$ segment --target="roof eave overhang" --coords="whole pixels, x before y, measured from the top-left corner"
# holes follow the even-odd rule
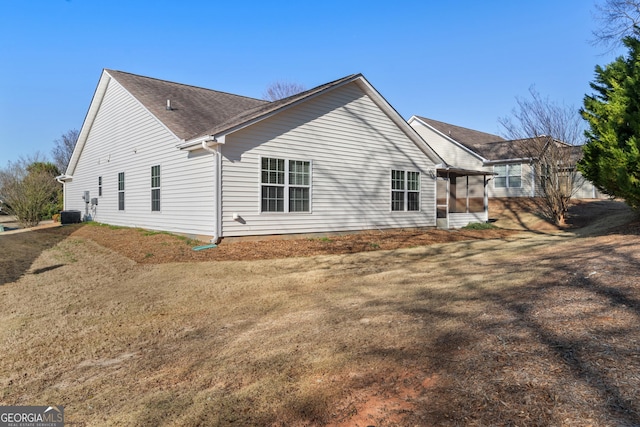
[[[454,167],[450,166],[444,167],[438,167],[437,170],[439,172],[456,173],[455,174],[467,176],[480,176],[493,175],[497,175],[497,173],[484,170],[474,170]]]
[[[526,158],[512,158],[506,159],[488,160],[484,161],[484,165],[493,165],[497,164],[514,163],[518,163],[533,162],[534,160],[535,159],[528,157],[524,157]]]
[[[210,146],[211,145],[225,144],[225,135],[204,135],[188,140],[182,140],[180,144],[175,147],[181,150],[192,151],[198,150],[203,148],[203,143],[204,143]]]
[[[73,179],[73,176],[65,174],[61,174],[63,175],[56,176],[55,178],[59,183],[63,183],[69,180]]]

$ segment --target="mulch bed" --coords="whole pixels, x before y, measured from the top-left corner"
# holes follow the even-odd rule
[[[119,228],[115,229],[101,226],[83,225],[71,234],[76,237],[90,239],[139,263],[154,264],[174,262],[222,261],[251,260],[325,255],[346,254],[379,250],[389,250],[465,240],[494,239],[504,238],[518,232],[513,230],[494,229],[482,230],[402,230],[372,231],[323,237],[224,242],[215,248],[195,252],[192,248],[204,243],[186,240],[167,233],[156,233],[138,229]]]
[[[83,224],[48,230],[46,232],[70,234],[68,227],[75,227],[71,234],[76,237],[90,239],[103,246],[113,250],[141,264],[156,264],[174,262],[227,261],[267,259],[345,254],[381,250],[389,250],[468,240],[493,239],[502,239],[522,232],[524,229],[503,229],[497,228],[480,230],[462,229],[453,230],[423,229],[396,229],[368,231],[319,237],[296,237],[286,236],[255,240],[223,241],[218,247],[195,252],[192,248],[205,243],[197,241],[190,240],[168,233],[148,231],[147,230]],[[610,201],[576,202],[569,212],[567,229],[577,229],[587,225],[596,219],[608,215],[612,206]],[[504,209],[534,212],[536,208],[530,199],[508,199],[509,205],[499,200],[492,200],[492,212],[499,212]],[[612,233],[638,234],[640,230],[640,220],[624,225],[624,229],[611,229]],[[554,232],[559,229],[540,218],[530,231]]]

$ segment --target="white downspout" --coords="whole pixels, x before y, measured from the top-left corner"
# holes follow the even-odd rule
[[[66,175],[56,176],[55,178],[57,182],[63,185],[63,210],[66,210],[66,182],[60,179]]]
[[[214,207],[215,214],[215,220],[214,233],[211,242],[215,244],[219,243],[221,239],[221,161],[221,154],[220,143],[216,144],[215,149],[209,146],[207,142],[215,142],[215,138],[203,140],[201,145],[204,150],[210,153],[214,154],[214,163],[215,189],[214,200],[215,208]]]
[[[489,219],[489,205],[488,190],[489,182],[491,181],[492,177],[487,179],[485,174],[485,176],[483,176],[484,186],[483,190],[484,190],[483,198],[484,200],[484,212],[486,216],[486,220],[488,223]]]

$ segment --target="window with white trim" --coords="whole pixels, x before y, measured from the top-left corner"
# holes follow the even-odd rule
[[[120,172],[119,174],[118,172],[118,210],[125,210],[125,176],[124,172]]]
[[[160,211],[160,165],[156,165],[151,167],[151,211]]]
[[[310,212],[311,182],[311,165],[310,161],[290,160],[266,157],[261,159],[261,212]]]
[[[397,170],[391,170],[391,211],[420,211],[420,172]]]
[[[522,181],[521,174],[522,170],[522,166],[519,162],[514,164],[494,165],[494,172],[497,174],[494,179],[494,184],[495,188],[517,188],[521,187]]]

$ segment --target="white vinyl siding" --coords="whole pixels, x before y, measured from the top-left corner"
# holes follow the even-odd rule
[[[222,149],[223,200],[222,213],[224,237],[232,236],[360,230],[381,228],[435,226],[435,180],[429,177],[429,169],[433,174],[434,163],[394,122],[367,96],[354,84],[349,84],[228,136]],[[303,215],[263,214],[261,207],[261,186],[262,158],[298,159],[310,161],[310,213]],[[419,172],[422,179],[418,204],[421,211],[406,212],[402,215],[393,215],[390,210],[389,176],[392,169]]]
[[[318,96],[227,136],[221,148],[222,202],[222,237],[292,233],[303,233],[428,226],[435,226],[435,182],[432,178],[434,163],[355,82]],[[105,87],[104,96],[96,94],[90,111],[97,111],[95,119],[82,127],[88,138],[75,168],[69,172],[74,178],[65,185],[65,209],[84,211],[83,192],[94,189],[99,176],[103,177],[104,194],[92,217],[99,222],[198,235],[213,235],[216,222],[215,156],[203,150],[189,152],[175,149],[181,141],[113,79]],[[295,209],[304,209],[308,191],[309,208],[302,214],[266,214],[261,211],[261,161],[263,157],[310,162],[309,185],[297,184],[302,176],[296,172],[290,179],[296,180],[292,194],[282,196]],[[389,174],[391,169],[420,172],[421,181],[419,210],[392,216],[389,206]],[[150,167],[161,164],[161,211],[151,213]],[[124,171],[126,176],[126,211],[118,211],[118,173]]]
[[[136,100],[115,81],[111,80],[102,99],[97,115],[91,126],[87,140],[76,167],[72,174],[74,179],[65,185],[65,209],[84,211],[84,203],[81,197],[84,191],[94,189],[100,175],[103,179],[103,196],[92,217],[95,221],[114,225],[131,226],[197,235],[212,236],[215,224],[215,180],[214,155],[202,151],[189,153],[175,148],[181,141],[170,132]],[[161,212],[151,212],[150,170],[153,165],[162,165]],[[126,211],[118,211],[118,172],[126,171]]]

